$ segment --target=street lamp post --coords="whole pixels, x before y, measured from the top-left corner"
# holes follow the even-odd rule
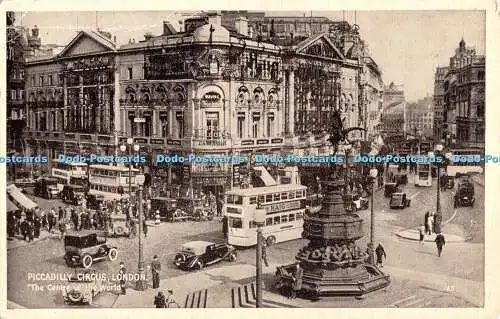
[[[436,207],[436,211],[434,223],[434,232],[438,234],[439,233],[441,232],[441,224],[442,218],[440,200],[440,184],[441,182],[440,171],[442,164],[441,162],[436,162],[437,172],[437,184],[436,191],[437,189]],[[433,156],[437,156],[442,157],[443,145],[439,143],[435,145]]]
[[[139,225],[138,229],[139,235],[139,250],[138,273],[139,278],[136,283],[136,290],[143,291],[147,289],[147,283],[145,279],[144,265],[143,246],[142,242],[143,214],[143,184],[145,180],[145,176],[142,174],[136,175],[136,182],[139,186]]]
[[[262,249],[263,243],[262,226],[264,225],[266,214],[266,210],[259,207],[261,206],[259,202],[255,211],[254,221],[257,226],[257,238],[256,261],[256,308],[262,308]]]
[[[378,170],[376,168],[372,168],[369,173],[371,178],[372,193],[371,196],[371,212],[370,216],[371,220],[370,225],[370,241],[374,246],[374,234],[375,230],[374,223],[375,225],[374,214],[374,185],[378,174]]]

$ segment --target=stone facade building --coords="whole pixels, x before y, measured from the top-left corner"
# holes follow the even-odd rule
[[[367,54],[366,46],[359,36],[358,29],[346,23],[337,24],[328,32],[306,37],[294,37],[285,45],[249,33],[248,18],[235,19],[232,27],[224,27],[221,14],[209,13],[185,20],[184,32],[176,32],[168,22],[164,22],[164,33],[159,36],[145,35],[144,40],[118,46],[109,33],[81,31],[59,54],[49,57],[32,57],[27,62],[28,131],[25,136],[31,152],[45,153],[50,159],[63,152],[106,154],[120,154],[119,146],[131,136],[149,158],[152,175],[169,185],[180,184],[217,191],[240,184],[246,168],[223,163],[163,165],[154,162],[155,154],[245,155],[263,153],[331,154],[333,150],[327,141],[334,108],[340,108],[345,127],[358,126],[373,129],[374,112],[380,109],[381,75],[376,64]],[[351,138],[361,140],[366,137],[359,134]]]

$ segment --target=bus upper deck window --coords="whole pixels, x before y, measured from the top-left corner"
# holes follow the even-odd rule
[[[258,202],[263,203],[265,203],[265,196],[263,195],[259,195],[258,198]]]
[[[289,214],[289,221],[294,221],[295,219],[295,214]]]
[[[289,193],[289,199],[294,199],[295,198],[295,194],[293,191]]]
[[[235,196],[235,202],[233,203],[241,205],[243,204],[243,200],[242,196]]]
[[[274,224],[279,224],[280,222],[280,216],[276,216],[275,218],[274,216]]]
[[[273,197],[274,201],[279,201],[280,199],[280,194],[278,193],[274,194],[273,193]]]
[[[288,199],[288,193],[286,192],[282,193],[281,194],[281,200],[285,200]]]
[[[272,202],[273,200],[272,195],[270,194],[268,195],[266,195],[266,202]]]
[[[249,204],[257,204],[257,198],[255,197],[250,197],[249,200]]]

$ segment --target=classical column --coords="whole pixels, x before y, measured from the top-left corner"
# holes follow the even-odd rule
[[[295,81],[293,66],[289,68],[288,81],[289,85],[288,96],[288,122],[289,128],[288,133],[293,136],[294,135],[295,125],[295,94],[294,96],[295,85],[294,81]]]
[[[114,117],[113,116],[114,121],[114,131],[121,132],[125,130],[122,124],[120,113],[120,71],[119,73],[120,67],[120,57],[115,55],[115,62],[114,77],[113,79],[114,83],[113,110],[112,110]],[[113,126],[110,122],[108,128],[110,131]]]

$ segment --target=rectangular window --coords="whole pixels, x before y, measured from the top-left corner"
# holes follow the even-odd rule
[[[279,224],[280,222],[280,216],[276,216],[275,218],[274,216],[274,224]]]
[[[289,220],[290,222],[295,221],[295,214],[289,214]]]
[[[18,96],[19,100],[24,100],[24,90],[19,90],[19,98]]]
[[[255,197],[250,197],[249,200],[249,204],[257,204],[257,198]]]
[[[286,192],[282,193],[281,194],[281,200],[285,200],[288,199],[288,193]]]
[[[275,114],[271,113],[268,115],[267,124],[267,137],[272,137],[274,134],[274,115]]]
[[[267,218],[266,221],[266,226],[269,226],[273,224],[273,219],[271,218]]]
[[[239,218],[229,217],[228,222],[229,227],[232,228],[242,228],[243,226],[242,219]]]
[[[215,139],[219,138],[219,113],[217,112],[206,112],[206,125],[207,133],[206,138],[209,139]]]
[[[265,196],[263,195],[259,195],[258,198],[258,202],[263,203],[265,203]]]
[[[49,86],[53,86],[54,85],[53,82],[53,77],[52,75],[48,75],[48,84]]]
[[[273,199],[271,194],[267,194],[269,195],[266,195],[266,201],[264,202],[268,203],[273,201]]]
[[[273,195],[273,200],[275,201],[279,201],[280,199],[280,194],[278,193],[274,194]]]
[[[133,79],[133,70],[130,66],[128,69],[128,78],[129,80]]]
[[[258,113],[254,113],[252,119],[253,117],[252,126],[252,136],[253,138],[257,138],[259,134],[259,130],[260,114]]]
[[[296,219],[298,220],[303,219],[303,213],[302,212],[298,212],[296,215]]]
[[[32,86],[36,86],[35,80],[35,76],[31,76],[31,84]]]
[[[296,198],[301,198],[302,196],[302,190],[298,190],[297,192],[296,190]]]
[[[283,215],[282,217],[281,215],[281,222],[284,223],[288,222],[288,216],[287,215]]]
[[[295,194],[293,191],[289,193],[289,199],[294,199],[295,198]]]
[[[237,130],[238,138],[243,138],[244,134],[245,120],[245,113],[238,113],[237,124]]]
[[[16,100],[17,97],[16,90],[11,90],[11,100]]]
[[[40,76],[39,77],[39,86],[44,86],[44,76],[42,75]]]

